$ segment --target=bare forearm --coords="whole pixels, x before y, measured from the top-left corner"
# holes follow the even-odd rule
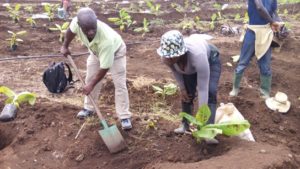
[[[66,31],[65,38],[63,45],[66,49],[67,47],[68,49],[69,45],[76,35],[77,34],[72,33],[72,31],[70,29],[70,28]]]
[[[92,86],[93,86],[93,87],[97,85],[97,83],[101,81],[104,77],[108,71],[110,69],[100,69],[94,76],[90,83],[88,84]]]
[[[255,2],[256,7],[261,17],[262,17],[268,21],[269,23],[273,23],[274,21],[267,11],[265,7],[263,5],[261,0],[254,0]]]

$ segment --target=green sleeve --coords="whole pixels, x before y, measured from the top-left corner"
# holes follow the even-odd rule
[[[76,16],[75,18],[73,18],[71,22],[69,27],[72,32],[72,33],[77,34],[79,29],[78,20]]]

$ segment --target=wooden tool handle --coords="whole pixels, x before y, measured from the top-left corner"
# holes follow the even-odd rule
[[[75,63],[70,55],[67,56],[67,57],[69,61],[74,69],[77,77],[78,77],[82,84],[82,86],[85,86],[85,83],[79,72],[77,67]],[[92,103],[95,109],[97,114],[100,119],[100,120],[104,120],[104,119],[100,111],[100,110],[96,104],[96,103],[93,98],[89,95],[87,95],[90,100]]]

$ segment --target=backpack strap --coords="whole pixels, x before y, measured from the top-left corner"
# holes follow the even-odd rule
[[[64,63],[68,69],[68,76],[67,80],[69,83],[73,82],[73,77],[70,67],[67,63]]]

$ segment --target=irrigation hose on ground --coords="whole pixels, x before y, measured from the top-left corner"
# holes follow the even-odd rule
[[[0,62],[3,61],[17,60],[22,59],[38,59],[54,57],[62,57],[62,54],[50,54],[48,55],[31,56],[23,56],[9,57],[1,58],[1,55],[0,58]],[[140,44],[149,43],[158,42],[159,40],[155,39],[157,40],[143,41],[137,41],[126,43],[127,46]],[[76,57],[86,55],[90,53],[88,52],[83,52],[85,53],[72,54],[73,57]]]

